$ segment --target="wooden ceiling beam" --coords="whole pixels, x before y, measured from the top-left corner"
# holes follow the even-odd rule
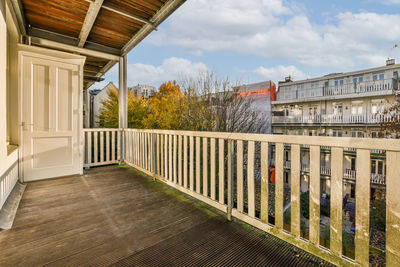
[[[115,61],[119,60],[119,56],[114,55],[102,52],[89,49],[85,48],[82,48],[65,44],[41,38],[35,37],[31,37],[31,42],[36,45],[42,46],[54,49],[62,50],[70,52],[82,54],[105,59]]]
[[[18,25],[20,32],[23,36],[26,35],[26,26],[25,15],[23,11],[23,7],[22,4],[20,0],[10,0],[12,5],[13,10],[14,8],[14,13],[18,22]]]
[[[154,24],[154,23],[146,19],[141,17],[127,12],[111,6],[107,5],[102,5],[103,8],[113,12],[129,18],[139,21],[148,25],[154,29],[152,30],[157,30],[157,28]]]
[[[83,24],[80,32],[79,37],[78,47],[82,48],[85,44],[87,39],[94,24],[98,14],[103,4],[103,0],[95,0],[93,1],[89,1],[90,5],[88,10]]]
[[[154,24],[156,27],[160,24],[166,19],[177,9],[183,4],[187,1],[185,0],[169,0],[169,1],[165,3],[159,11],[155,14],[151,20]],[[141,28],[125,45],[121,50],[121,56],[125,55],[138,44],[154,30],[155,29],[147,24]]]

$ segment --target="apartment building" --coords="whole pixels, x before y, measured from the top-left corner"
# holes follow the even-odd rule
[[[135,98],[136,96],[140,96],[144,98],[149,98],[153,97],[156,90],[156,88],[152,86],[144,85],[142,85],[138,84],[138,85],[131,87],[128,88],[128,90],[132,90],[134,94]]]
[[[400,66],[393,59],[387,61],[385,66],[345,73],[335,73],[316,78],[298,81],[294,81],[289,77],[279,84],[276,101],[272,101],[272,130],[274,134],[284,134],[318,136],[352,137],[359,138],[377,138],[381,127],[381,123],[390,119],[389,115],[383,115],[382,110],[395,101],[399,86],[399,78]],[[348,194],[351,199],[355,195],[356,164],[356,150],[348,147],[344,152],[343,173],[345,181],[344,186],[344,193]],[[384,186],[386,169],[385,158],[385,151],[372,151],[371,156],[371,177],[372,191]],[[321,149],[321,193],[330,195],[330,168],[331,164],[330,155],[330,147]],[[301,147],[302,191],[306,191],[310,162],[309,147]],[[286,148],[284,157],[286,161],[285,166],[284,180],[288,185],[290,181],[290,149]]]

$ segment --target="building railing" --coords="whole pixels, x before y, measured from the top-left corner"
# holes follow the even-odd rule
[[[226,213],[228,218],[235,217],[329,261],[340,266],[350,265],[369,266],[369,250],[370,164],[370,156],[372,148],[386,150],[387,165],[386,184],[387,218],[386,229],[386,266],[393,266],[400,261],[398,250],[398,242],[400,231],[397,226],[400,219],[400,198],[397,191],[400,186],[398,176],[400,172],[400,144],[399,140],[383,139],[363,139],[345,138],[249,134],[125,129],[124,134],[124,159],[126,163],[164,182],[173,187]],[[357,180],[356,193],[355,261],[342,257],[343,181],[343,152],[346,147],[353,147],[357,149],[356,173],[349,172]],[[336,163],[331,168],[331,190],[330,251],[319,247],[320,211],[320,173],[325,171],[320,165],[321,146],[331,146],[331,160]],[[310,145],[310,162],[314,163],[309,166],[310,199],[309,241],[305,242],[300,236],[300,171],[302,167],[300,163],[300,145]],[[290,233],[283,230],[283,195],[284,185],[283,176],[285,163],[284,156],[285,143],[291,145],[291,227]],[[275,166],[274,225],[269,224],[268,214],[269,182],[269,173],[268,169],[269,157],[275,158]],[[261,187],[260,216],[256,216],[256,185]],[[256,153],[261,163],[261,181],[255,178],[255,163]],[[243,176],[243,168],[247,171],[246,180]],[[244,195],[247,191],[247,202],[244,201]],[[243,208],[246,203],[248,208]],[[232,205],[235,199],[236,205]]]
[[[367,93],[372,92],[392,90],[393,88],[393,79],[388,79],[382,80],[363,82],[351,83],[343,84],[343,85],[323,86],[312,89],[307,89],[301,90],[293,89],[289,91],[279,91],[277,94],[277,100],[280,101],[284,100],[307,99],[315,97],[331,96],[352,94]]]
[[[329,114],[325,115],[303,116],[272,116],[272,123],[305,124],[319,124],[323,123],[332,124],[378,124],[393,121],[393,118],[400,122],[400,115],[397,115],[395,118],[390,115],[385,114],[385,115],[381,114],[357,115],[340,115]]]
[[[329,261],[340,266],[351,265],[367,266],[369,262],[369,236],[370,178],[374,179],[375,183],[386,183],[386,220],[386,266],[395,266],[400,260],[398,249],[398,242],[400,231],[397,226],[400,219],[400,197],[397,190],[400,186],[398,176],[400,172],[400,141],[388,139],[365,139],[321,137],[223,133],[124,129],[85,130],[86,155],[90,160],[85,162],[85,166],[110,162],[118,162],[119,148],[122,140],[118,140],[118,136],[123,135],[123,154],[125,163],[163,181],[169,185],[222,211],[227,213],[228,218],[235,217]],[[355,261],[342,257],[343,180],[348,177],[357,181],[356,193]],[[320,212],[320,173],[331,173],[331,192],[330,251],[319,247]],[[310,199],[309,242],[300,238],[300,170],[309,169]],[[283,174],[285,167],[284,152],[285,144],[291,146],[291,228],[290,232],[283,230],[283,195],[284,187]],[[370,174],[370,158],[371,150],[386,150],[386,176]],[[275,161],[274,210],[274,225],[270,224],[268,219],[269,187],[269,157],[273,157]],[[343,160],[344,150],[348,147],[356,148],[356,171],[347,170],[343,174]],[[331,147],[331,160],[336,163],[330,168],[320,164],[321,147]],[[300,145],[310,146],[310,161],[313,165],[300,164]],[[260,217],[256,213],[256,186],[261,186],[260,199]],[[255,162],[258,157],[261,163],[261,180],[256,180]],[[244,180],[243,169],[248,173]],[[111,140],[115,140],[113,149]],[[109,142],[110,150],[106,149]],[[243,200],[246,193],[247,201]],[[98,154],[94,153],[96,146]],[[106,148],[101,153],[101,147]],[[235,199],[236,206],[232,205]]]
[[[15,150],[7,157],[6,162],[4,162],[5,169],[4,173],[0,173],[0,211],[3,206],[14,187],[18,181],[18,150],[19,149]]]
[[[98,166],[119,163],[121,157],[120,148],[120,144],[122,129],[110,129],[100,128],[98,129],[84,129],[85,145],[85,156],[84,167]]]

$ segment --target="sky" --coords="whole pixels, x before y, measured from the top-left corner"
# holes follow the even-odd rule
[[[206,71],[212,71],[223,77],[227,76],[236,83],[245,84],[271,80],[276,83],[290,75],[296,80],[316,77],[335,72],[344,72],[374,67],[383,66],[387,57],[394,58],[400,64],[400,48],[393,48],[395,44],[400,45],[400,0],[222,0],[186,0],[188,1],[128,54],[128,86],[143,84],[159,87],[163,82],[170,80],[180,80],[184,77],[193,77]],[[118,85],[118,64],[104,75],[105,81],[93,85],[90,89],[101,88],[111,81]]]

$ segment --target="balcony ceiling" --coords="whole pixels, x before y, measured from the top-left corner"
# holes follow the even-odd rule
[[[22,35],[30,37],[30,42],[34,45],[70,52],[78,53],[87,56],[84,68],[84,89],[88,88],[117,62],[119,57],[125,55],[150,33],[181,5],[187,0],[11,0]]]

